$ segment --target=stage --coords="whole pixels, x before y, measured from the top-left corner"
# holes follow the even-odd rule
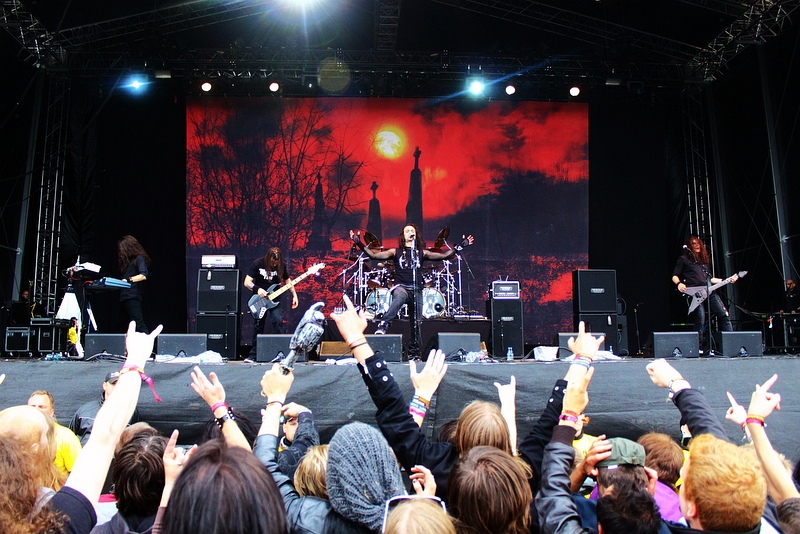
[[[783,396],[782,410],[769,417],[769,436],[776,448],[795,461],[800,455],[797,437],[800,433],[800,393],[793,384],[800,383],[800,360],[795,356],[766,356],[762,357],[674,360],[673,364],[695,387],[703,391],[732,439],[738,443],[742,430],[723,419],[728,403],[725,392],[729,391],[746,407],[755,384],[778,372],[779,379],[774,389]],[[590,391],[591,400],[587,414],[592,417],[586,433],[635,438],[642,433],[655,430],[679,437],[679,412],[667,399],[666,391],[652,385],[645,368],[650,359],[623,359],[595,362],[596,372]],[[495,382],[507,382],[513,374],[517,382],[517,413],[518,435],[522,438],[540,413],[556,379],[562,378],[567,369],[567,362],[505,361],[499,363],[451,364],[427,415],[424,428],[430,436],[441,424],[457,417],[464,405],[474,399],[497,401]],[[119,362],[43,361],[21,357],[0,362],[0,372],[7,376],[0,388],[0,407],[26,403],[31,391],[44,388],[54,394],[56,416],[61,424],[67,425],[78,406],[101,395],[101,384],[107,372],[121,368]],[[289,399],[313,410],[323,443],[327,442],[338,427],[352,421],[362,421],[374,424],[374,408],[358,371],[353,365],[331,365],[323,363],[300,363],[295,369],[296,378]],[[189,387],[191,365],[184,363],[152,363],[146,367],[163,402],[156,403],[148,387],[143,384],[139,402],[140,417],[167,435],[175,428],[180,429],[182,445],[198,442],[204,422],[211,416],[208,407]],[[263,400],[258,382],[268,365],[238,362],[221,365],[203,365],[204,372],[216,371],[226,389],[228,403],[258,423]],[[389,363],[394,375],[409,400],[413,393],[406,363]]]

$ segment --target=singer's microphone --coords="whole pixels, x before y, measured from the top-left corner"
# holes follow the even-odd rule
[[[684,244],[682,247],[684,249],[689,250],[689,247],[688,246]]]

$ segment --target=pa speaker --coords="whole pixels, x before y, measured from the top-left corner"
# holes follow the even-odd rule
[[[481,342],[479,333],[449,332],[438,332],[437,337],[438,349],[442,351],[445,355],[449,356],[459,351],[464,351],[464,354],[472,352],[480,352],[481,348],[480,344]]]
[[[200,269],[198,275],[197,292],[197,313],[235,313],[239,311],[239,269]]]
[[[619,349],[617,343],[618,329],[616,312],[610,313],[580,314],[575,317],[574,325],[577,332],[578,328],[578,323],[583,320],[586,332],[601,334],[605,336],[605,346],[608,351],[616,354],[615,349]]]
[[[764,346],[761,331],[750,331],[730,332],[724,331],[720,332],[721,338],[720,349],[723,356],[733,357],[738,356],[763,356]]]
[[[271,362],[276,358],[281,359],[289,353],[289,343],[294,334],[257,334],[256,359],[257,362]],[[302,358],[297,361],[306,361]]]
[[[679,357],[686,358],[695,358],[699,357],[699,336],[697,332],[653,332],[652,342],[653,358],[660,358]]]
[[[120,356],[126,355],[125,334],[121,334],[117,333],[113,334],[87,333],[85,337],[85,354],[87,358],[98,354],[106,354]]]
[[[513,299],[492,299],[488,304],[492,325],[492,351],[495,357],[502,358],[507,354],[507,348],[511,347],[516,358],[523,358],[525,354],[524,349],[524,343],[522,309],[522,301]]]
[[[238,314],[198,314],[196,317],[196,327],[197,333],[203,333],[207,334],[207,350],[212,350],[219,353],[223,357],[229,359],[236,359],[238,355],[239,341],[239,318]]]
[[[156,353],[160,355],[184,356],[190,357],[199,355],[207,350],[207,334],[165,334],[161,333],[156,340],[157,346]]]
[[[603,312],[616,314],[617,309],[616,288],[616,270],[587,269],[573,271],[573,300],[574,314],[585,313],[596,313]]]

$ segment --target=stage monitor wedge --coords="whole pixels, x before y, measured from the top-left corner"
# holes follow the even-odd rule
[[[166,334],[162,333],[156,340],[156,353],[159,355],[167,355],[179,357],[194,357],[207,351],[207,334],[203,333],[197,334]]]
[[[722,356],[728,357],[751,356],[763,356],[764,352],[764,344],[761,331],[737,331],[725,332],[720,332],[721,340],[719,349]]]
[[[699,358],[699,336],[697,332],[653,332],[652,337],[652,358]]]
[[[103,334],[105,333],[87,333],[85,337],[85,357],[88,358],[100,354],[105,354],[119,356],[126,356],[125,334],[117,333]]]

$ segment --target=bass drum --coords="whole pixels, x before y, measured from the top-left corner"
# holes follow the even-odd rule
[[[446,304],[444,296],[441,292],[434,288],[423,288],[423,293],[422,316],[426,319],[443,316],[446,309]]]
[[[373,318],[382,316],[387,311],[392,299],[392,298],[389,288],[379,288],[371,291],[368,295],[365,303],[367,315],[371,315]]]

